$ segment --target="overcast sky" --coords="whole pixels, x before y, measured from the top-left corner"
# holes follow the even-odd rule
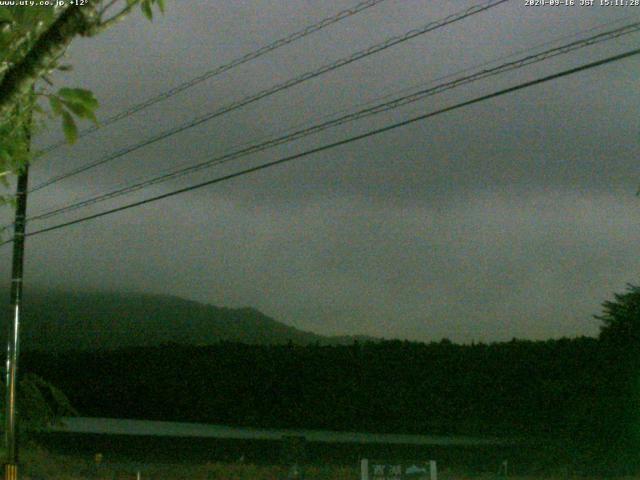
[[[491,341],[515,337],[532,339],[597,334],[600,304],[639,279],[640,211],[638,161],[640,94],[640,59],[635,57],[495,99],[293,162],[127,211],[27,239],[26,286],[137,291],[171,294],[215,305],[255,307],[283,322],[322,334],[364,334],[420,340]],[[640,7],[527,7],[524,0],[512,1],[366,58],[33,194],[28,209],[33,214],[230,151],[240,144],[255,142],[395,93],[431,84],[441,77],[520,52],[532,53],[640,19]],[[101,102],[100,119],[108,116],[355,4],[358,0],[237,0],[232,2],[170,1],[165,15],[149,23],[138,13],[98,38],[75,40],[66,58],[75,70],[55,78],[60,85],[90,88]],[[32,185],[268,87],[475,4],[471,1],[386,0],[381,4],[197,86],[45,156],[32,169]],[[422,100],[410,106],[332,130],[93,207],[29,225],[32,230],[181,187],[304,150],[542,76],[640,46],[640,35],[635,34]],[[41,147],[62,137],[55,123],[35,140]],[[2,275],[9,280],[10,248],[0,249]],[[5,223],[12,217],[6,209],[1,216]]]

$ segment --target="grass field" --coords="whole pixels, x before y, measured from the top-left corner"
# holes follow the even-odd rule
[[[224,463],[220,462],[195,465],[169,464],[144,465],[137,468],[133,465],[110,464],[107,460],[97,467],[92,458],[84,458],[80,456],[53,454],[33,444],[21,452],[20,478],[26,480],[136,480],[137,469],[141,471],[141,480],[181,480],[185,479],[202,480],[284,480],[288,478],[288,469],[281,466]],[[311,466],[305,468],[304,480],[360,480],[357,466],[349,467],[329,466],[325,467]],[[473,474],[444,470],[439,471],[438,480],[463,480],[467,479],[488,480],[504,480],[506,477],[493,474]],[[509,476],[512,480],[561,480],[576,479],[585,480],[590,477],[572,476],[565,472],[547,475]],[[640,477],[626,477],[626,480],[640,480]]]
[[[287,468],[280,466],[265,466],[217,463],[208,463],[200,465],[186,465],[170,464],[144,465],[138,469],[134,466],[110,465],[107,461],[97,466],[92,460],[74,456],[54,455],[40,448],[32,446],[21,454],[20,478],[27,480],[123,480],[136,479],[137,470],[141,471],[141,479],[156,480],[174,480],[183,479],[206,480],[222,479],[231,480],[278,480],[287,478]],[[311,480],[322,479],[349,480],[359,478],[356,468],[340,467],[310,467],[305,470],[305,479]]]

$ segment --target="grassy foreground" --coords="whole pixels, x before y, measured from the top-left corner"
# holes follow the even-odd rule
[[[135,480],[137,467],[132,466],[112,465],[106,458],[97,468],[92,458],[83,458],[79,456],[55,455],[33,445],[21,452],[20,464],[20,478],[26,480]],[[176,480],[180,479],[207,480],[223,479],[228,480],[287,480],[287,468],[279,466],[262,466],[246,464],[208,463],[200,465],[184,465],[170,464],[148,465],[139,468],[142,480]],[[359,478],[356,467],[309,467],[305,469],[305,480],[333,479],[338,480],[350,480]]]
[[[21,452],[20,480],[135,480],[137,471],[136,467],[111,464],[106,460],[96,468],[93,458],[83,458],[79,456],[54,455],[39,447],[31,445]],[[163,464],[140,467],[141,479],[147,480],[286,480],[288,471],[284,466],[265,466],[246,464],[208,463],[200,465],[191,465]],[[360,480],[359,472],[355,465],[351,467],[329,466],[325,467],[309,466],[305,468],[304,480]],[[504,476],[492,474],[463,474],[445,470],[440,470],[438,480],[506,480]],[[512,480],[587,480],[589,477],[576,477],[565,474],[530,476],[508,476]],[[640,477],[618,477],[618,480],[640,480]]]

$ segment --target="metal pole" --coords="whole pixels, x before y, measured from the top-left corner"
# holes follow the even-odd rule
[[[22,298],[25,233],[28,178],[28,165],[25,165],[19,175],[17,185],[14,230],[12,276],[10,299],[11,319],[9,327],[6,368],[5,437],[6,454],[5,475],[5,480],[17,480],[17,472],[18,454],[16,433],[16,383],[19,347],[19,329]]]
[[[364,458],[362,459],[361,460],[361,469],[360,467],[361,473],[361,480],[369,480],[369,463],[368,459]]]

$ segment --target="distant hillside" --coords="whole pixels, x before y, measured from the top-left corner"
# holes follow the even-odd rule
[[[318,342],[322,344],[337,344],[352,343],[354,339],[363,337],[327,337],[300,330],[277,321],[252,308],[241,308],[235,309],[212,306],[171,296],[130,293],[106,293],[102,292],[80,293],[29,290],[25,295],[23,319],[21,326],[21,348],[27,350],[68,350],[75,349],[84,350],[107,349],[130,346],[156,346],[172,342],[191,345],[208,345],[222,340],[255,344],[284,344],[290,342],[302,345]],[[9,299],[7,291],[0,291],[0,299]]]

